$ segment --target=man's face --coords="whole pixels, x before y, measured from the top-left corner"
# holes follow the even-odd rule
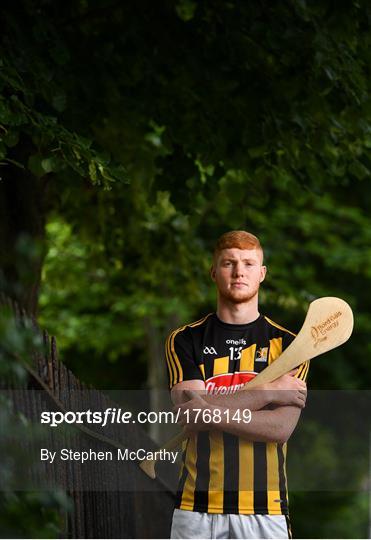
[[[266,267],[262,265],[262,251],[255,249],[246,249],[230,248],[221,251],[211,270],[211,276],[217,287],[220,297],[237,304],[247,302],[257,295],[261,283],[264,279],[266,274]]]

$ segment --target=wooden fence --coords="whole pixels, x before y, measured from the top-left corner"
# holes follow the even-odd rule
[[[62,537],[85,538],[167,538],[169,534],[174,495],[176,469],[174,465],[163,466],[157,481],[148,479],[135,462],[113,460],[110,464],[102,462],[90,462],[89,466],[72,464],[68,460],[55,467],[41,463],[34,481],[49,490],[61,485],[73,502],[73,510],[64,515]],[[21,385],[8,381],[2,381],[1,388],[10,394],[15,412],[21,412],[33,423],[40,425],[40,415],[42,411],[100,411],[110,407],[120,407],[103,393],[83,384],[58,359],[56,339],[43,332],[33,320],[33,331],[41,334],[45,345],[44,353],[30,352],[31,361],[26,367],[28,374],[26,383]],[[68,436],[69,445],[78,449],[82,444],[98,451],[114,450],[119,447],[134,450],[140,448],[153,450],[157,447],[137,425],[124,426],[114,423],[102,428],[95,424],[89,424],[89,428],[75,426]],[[22,325],[29,319],[14,301],[0,294],[0,306],[10,307],[18,324]],[[56,444],[56,430],[48,427],[48,446],[52,448]],[[35,449],[30,442],[24,441],[25,445],[29,444],[31,454]]]

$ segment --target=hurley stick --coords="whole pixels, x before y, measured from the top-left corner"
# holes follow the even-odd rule
[[[341,299],[334,297],[324,297],[311,302],[303,326],[293,341],[278,358],[244,386],[240,391],[248,390],[265,383],[271,382],[305,362],[329,351],[341,345],[349,339],[353,329],[353,314],[349,305]],[[156,460],[145,460],[140,463],[141,468],[150,478],[155,478],[155,466]],[[184,431],[170,440],[162,449],[171,450],[176,449],[187,436]]]

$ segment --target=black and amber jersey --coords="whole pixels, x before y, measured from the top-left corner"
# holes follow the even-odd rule
[[[286,444],[251,442],[226,432],[214,431],[203,431],[190,437],[184,443],[177,496],[176,507],[185,510],[214,513],[263,514],[288,514],[288,502],[286,472]],[[250,324],[230,324],[223,322],[213,313],[198,321],[184,326],[171,333],[166,343],[166,358],[171,389],[177,383],[187,380],[199,379],[204,381],[209,394],[228,394],[236,391],[278,357],[294,338],[294,334],[262,315]],[[305,363],[300,366],[297,376],[305,381],[310,363]]]

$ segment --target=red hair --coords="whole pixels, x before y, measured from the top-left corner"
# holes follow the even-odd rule
[[[245,250],[254,249],[260,250],[263,256],[263,250],[261,246],[260,242],[258,238],[252,234],[248,232],[240,230],[236,230],[234,231],[230,231],[225,233],[217,240],[214,251],[214,262],[215,262],[221,251],[225,249],[236,248]]]

